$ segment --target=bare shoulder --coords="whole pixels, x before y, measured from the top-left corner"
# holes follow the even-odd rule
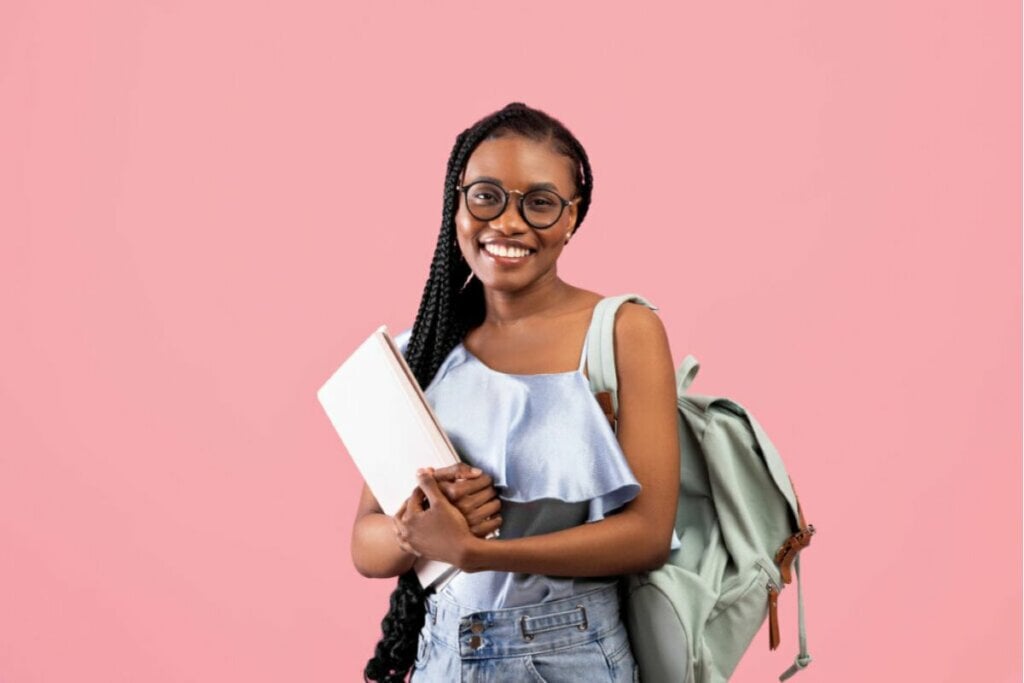
[[[614,347],[619,378],[623,383],[624,390],[631,383],[629,379],[634,378],[641,384],[674,377],[673,362],[667,333],[662,320],[658,314],[645,305],[634,302],[625,302],[618,308],[614,328]]]
[[[616,348],[622,345],[627,348],[652,350],[663,342],[667,347],[667,335],[663,322],[658,314],[645,305],[635,302],[625,302],[619,308],[616,314],[614,330]]]

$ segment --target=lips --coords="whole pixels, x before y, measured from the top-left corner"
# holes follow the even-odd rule
[[[525,247],[519,247],[527,250],[526,255],[508,256],[504,256],[487,251],[486,244],[482,246],[481,250],[486,258],[499,265],[506,266],[512,266],[519,265],[528,261],[534,255],[535,250]]]
[[[481,242],[481,248],[485,250],[488,245],[509,248],[513,248],[526,250],[533,254],[537,250],[525,244],[514,240],[495,239]]]

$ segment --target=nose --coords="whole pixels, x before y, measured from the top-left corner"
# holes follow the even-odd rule
[[[508,234],[514,234],[526,231],[527,225],[520,211],[520,198],[514,195],[517,191],[514,190],[509,192],[508,197],[504,211],[496,217],[490,221],[491,225],[502,232]]]

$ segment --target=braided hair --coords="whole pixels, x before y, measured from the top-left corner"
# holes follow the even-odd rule
[[[581,225],[591,203],[592,177],[588,156],[579,141],[561,122],[545,113],[519,102],[513,102],[478,121],[458,135],[449,158],[444,184],[442,219],[435,251],[405,354],[406,359],[421,388],[429,385],[443,361],[468,332],[482,322],[486,313],[483,288],[478,278],[469,279],[471,270],[455,240],[455,215],[459,206],[458,184],[460,175],[473,151],[484,140],[512,134],[551,144],[554,150],[573,161],[576,190],[580,196],[574,233]],[[424,623],[427,592],[421,586],[413,569],[400,576],[390,599],[389,610],[381,622],[382,636],[364,670],[364,681],[395,683],[404,681],[415,659],[419,633]]]

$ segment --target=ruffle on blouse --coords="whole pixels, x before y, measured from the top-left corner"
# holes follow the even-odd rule
[[[615,435],[590,389],[588,380],[580,371],[533,375],[508,374],[492,370],[467,351],[460,342],[445,359],[424,393],[463,460],[486,471],[492,478],[502,500],[522,503],[545,499],[588,504],[586,523],[601,520],[636,497],[641,489]],[[403,353],[411,333],[411,327],[394,337]],[[672,550],[680,546],[673,532]]]

